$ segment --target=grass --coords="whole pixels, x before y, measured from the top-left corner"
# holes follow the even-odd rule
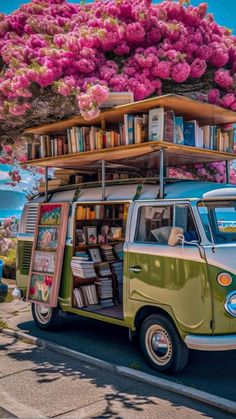
[[[12,302],[14,299],[12,295],[12,290],[8,290],[8,294],[6,296],[4,300],[4,302]]]
[[[0,330],[4,328],[8,328],[8,324],[2,319],[0,317]]]
[[[134,361],[135,362],[131,362],[129,365],[129,368],[136,370],[140,370],[141,369],[139,363]]]

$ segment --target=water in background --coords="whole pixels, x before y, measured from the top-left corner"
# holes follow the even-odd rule
[[[13,191],[1,190],[0,191],[0,220],[14,216],[16,216],[19,220],[25,201],[26,203],[26,199],[23,193]]]

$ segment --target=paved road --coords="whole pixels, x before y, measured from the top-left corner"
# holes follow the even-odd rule
[[[236,369],[236,351],[218,352],[207,352],[191,351],[190,354],[189,364],[185,370],[174,377],[168,377],[156,372],[148,366],[142,355],[138,346],[130,343],[128,339],[128,334],[126,329],[114,325],[110,325],[105,323],[76,316],[76,317],[65,319],[62,327],[59,332],[48,332],[40,330],[36,327],[33,321],[23,321],[17,326],[22,330],[27,331],[34,336],[43,338],[67,347],[107,361],[116,364],[130,367],[136,369],[192,387],[236,402],[236,389],[235,385]]]
[[[73,358],[25,343],[12,337],[1,335],[0,361],[4,358],[4,362],[0,362],[0,416],[5,412],[7,416],[3,417],[38,418],[85,418],[144,419],[162,418],[169,419],[198,419],[202,418],[233,419],[233,416],[205,405],[167,391],[114,374]]]

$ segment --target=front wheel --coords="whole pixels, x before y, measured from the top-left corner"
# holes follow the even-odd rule
[[[45,330],[56,330],[59,326],[61,322],[60,323],[59,312],[59,308],[57,307],[55,308],[47,307],[42,304],[38,304],[32,303],[32,315],[35,322],[38,327]]]
[[[158,314],[154,314],[147,317],[143,322],[140,329],[140,343],[142,350],[148,361],[156,370],[166,373],[175,373],[182,370],[186,365],[188,361],[188,349],[187,347],[180,337],[173,323],[166,316]]]

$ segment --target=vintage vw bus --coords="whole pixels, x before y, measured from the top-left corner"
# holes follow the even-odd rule
[[[206,183],[194,181],[166,182],[164,199],[159,198],[159,185],[154,182],[145,183],[137,188],[137,184],[130,184],[107,186],[103,200],[100,186],[81,187],[78,194],[74,188],[63,191],[50,192],[49,203],[68,202],[70,207],[68,219],[63,220],[67,227],[67,231],[57,307],[49,307],[42,303],[32,303],[32,311],[35,322],[40,328],[51,329],[58,326],[61,312],[71,313],[127,327],[131,334],[139,336],[140,344],[146,358],[153,367],[162,372],[177,372],[184,368],[188,359],[188,349],[194,349],[211,351],[228,350],[236,350],[236,188],[227,184]],[[44,200],[44,196],[38,196],[25,205],[22,216],[18,241],[17,272],[17,286],[24,294],[27,287],[38,208]],[[97,291],[97,301],[93,302],[83,295],[87,281],[80,283],[71,267],[72,257],[81,257],[81,250],[89,262],[100,255],[95,265],[106,264],[105,280],[101,270],[96,270],[97,277],[93,283]],[[113,238],[104,244],[97,239],[105,225],[113,232]],[[81,234],[90,227],[95,227],[95,243],[86,243]],[[76,298],[75,289],[82,290],[83,303]],[[90,251],[96,249],[95,253]]]

